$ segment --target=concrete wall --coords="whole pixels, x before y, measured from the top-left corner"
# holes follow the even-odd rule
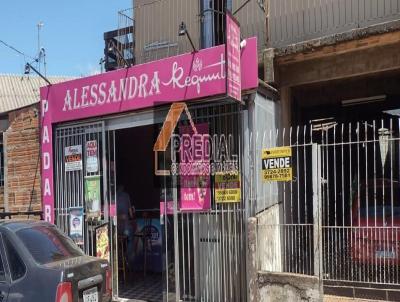
[[[320,294],[320,286],[317,277],[293,274],[283,273],[259,272],[258,275],[258,286],[260,302],[286,302],[309,301],[307,302],[321,301],[322,297]]]
[[[257,229],[257,238],[258,260],[258,267],[260,270],[267,271],[282,272],[282,253],[283,255],[281,237],[282,230],[280,227],[280,204],[276,204],[257,215],[258,224]]]
[[[273,240],[277,240],[276,235],[266,232],[260,232],[260,219],[264,222],[271,217],[267,214],[260,218],[251,217],[248,221],[248,257],[247,261],[248,283],[248,302],[288,302],[307,301],[311,302],[318,301],[322,301],[322,286],[317,277],[311,276],[278,272],[273,272],[259,269],[263,266],[267,269],[277,269],[269,260],[271,255],[267,254],[280,253],[269,248],[274,245]],[[266,235],[259,239],[260,234]],[[271,208],[272,213],[275,209]]]
[[[265,183],[262,178],[262,167],[261,156],[263,148],[269,148],[279,146],[278,136],[276,138],[276,129],[280,129],[280,103],[276,100],[277,96],[268,94],[260,89],[253,100],[249,105],[250,148],[253,151],[251,155],[254,162],[254,166],[253,193],[256,199],[255,210],[258,213],[278,203],[279,201],[279,195],[278,184],[275,182]]]

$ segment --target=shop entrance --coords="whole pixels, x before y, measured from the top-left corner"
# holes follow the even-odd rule
[[[117,231],[116,237],[118,261],[118,297],[143,301],[162,301],[162,273],[163,269],[162,256],[162,234],[160,222],[160,187],[154,174],[153,144],[157,126],[149,125],[116,130],[109,134],[114,138],[114,158],[111,162],[114,166],[115,176]]]
[[[113,279],[113,297],[144,301],[247,301],[246,262],[246,223],[248,215],[242,178],[243,116],[241,105],[222,102],[218,105],[200,104],[188,109],[193,123],[206,134],[215,139],[216,146],[224,144],[211,151],[218,154],[228,152],[236,161],[237,175],[230,184],[223,181],[224,177],[210,174],[208,180],[203,180],[194,187],[182,188],[185,176],[155,176],[155,160],[153,147],[167,114],[165,109],[158,115],[151,111],[107,119],[96,122],[57,126],[55,130],[55,195],[56,224],[75,240],[87,254],[104,258],[110,261]],[[202,209],[188,209],[182,205],[194,189],[199,196],[208,195],[209,207]],[[187,116],[182,116],[175,130],[175,134],[181,134],[184,128],[190,126]],[[229,202],[217,196],[228,184],[232,190]],[[157,160],[160,165],[171,163],[170,152],[166,152]],[[220,157],[210,154],[210,164],[222,164],[219,159],[227,160],[227,155]],[[78,217],[82,225],[80,229],[76,224]]]
[[[245,222],[248,215],[242,193],[241,167],[242,131],[242,108],[236,104],[222,104],[217,106],[199,105],[189,108],[192,120],[199,129],[203,127],[210,136],[220,139],[225,138],[230,140],[230,152],[236,156],[239,175],[235,183],[237,190],[234,202],[217,202],[216,193],[216,180],[214,175],[210,176],[209,186],[205,188],[208,192],[210,200],[210,207],[206,209],[188,210],[183,208],[184,194],[188,191],[182,188],[182,176],[155,176],[155,164],[153,147],[168,112],[162,112],[159,117],[155,114],[151,123],[145,126],[141,125],[108,130],[113,167],[115,183],[114,192],[116,203],[116,210],[118,214],[119,190],[122,184],[134,207],[133,233],[148,236],[146,240],[141,237],[133,236],[133,247],[129,245],[129,239],[124,248],[123,221],[117,217],[116,254],[115,275],[118,274],[117,297],[145,301],[247,301],[246,278],[246,240]],[[170,169],[171,154],[169,150],[158,157],[158,168]],[[183,128],[190,126],[187,116],[182,115],[175,129],[175,134],[179,134]],[[134,258],[123,260],[121,253],[122,249]],[[128,272],[123,273],[123,261],[127,262]]]

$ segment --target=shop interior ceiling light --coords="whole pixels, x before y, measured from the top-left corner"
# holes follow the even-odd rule
[[[386,100],[386,95],[379,95],[377,96],[373,96],[369,97],[359,98],[350,99],[342,100],[341,103],[343,107],[364,104],[368,103],[381,102]]]
[[[325,131],[330,129],[336,126],[338,124],[335,121],[334,117],[327,117],[329,118],[315,119],[310,121],[311,127],[312,127],[312,131]]]

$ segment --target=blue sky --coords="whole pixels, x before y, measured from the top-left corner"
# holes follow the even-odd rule
[[[132,0],[70,0],[66,1],[58,0],[1,0],[0,15],[0,39],[13,46],[29,56],[36,57],[38,52],[37,33],[37,25],[40,20],[44,23],[40,36],[41,46],[45,48],[47,65],[47,75],[63,75],[72,76],[89,75],[100,69],[99,61],[103,54],[104,47],[103,32],[118,28],[118,11],[132,7]],[[25,61],[33,61],[18,54],[0,44],[0,73],[19,74],[23,73]]]

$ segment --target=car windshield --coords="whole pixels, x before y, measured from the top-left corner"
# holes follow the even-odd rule
[[[84,255],[81,249],[79,249],[71,239],[54,227],[48,226],[35,226],[35,227],[23,229],[16,233],[38,264],[45,264],[70,258]]]
[[[391,217],[391,216],[400,218],[400,200],[399,198],[400,190],[398,186],[389,187],[389,185],[384,187],[376,187],[374,191],[374,187],[367,188],[362,188],[360,194],[360,218],[373,217]]]

